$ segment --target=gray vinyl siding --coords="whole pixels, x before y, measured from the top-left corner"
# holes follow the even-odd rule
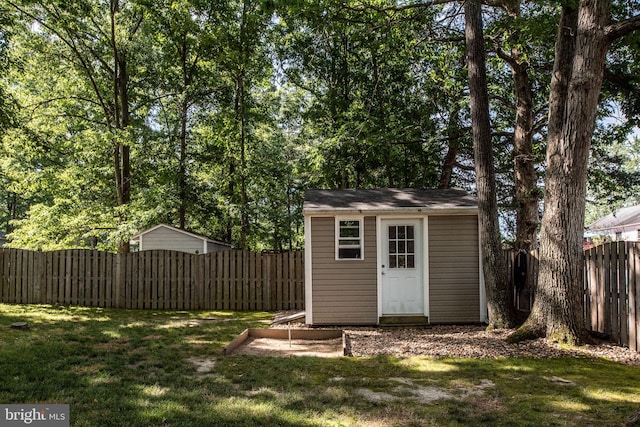
[[[142,250],[153,250],[158,249],[173,250],[185,252],[202,254],[204,246],[203,240],[195,237],[191,236],[162,227],[142,235]]]
[[[480,322],[479,265],[478,224],[476,215],[466,216],[428,216],[429,258],[429,289],[430,323],[451,323]]]
[[[221,251],[229,250],[232,248],[228,245],[220,244],[213,242],[208,242],[207,245],[207,253],[211,253]]]
[[[317,217],[311,219],[312,273],[313,324],[345,324],[377,324],[377,273],[376,224],[375,217],[364,217],[364,260],[335,260],[335,219],[331,217]]]

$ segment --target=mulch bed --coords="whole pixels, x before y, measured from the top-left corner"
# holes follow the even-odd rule
[[[452,357],[491,358],[522,357],[542,358],[577,357],[602,358],[629,365],[640,366],[640,354],[607,341],[596,340],[596,344],[586,345],[579,348],[566,349],[546,339],[538,339],[510,345],[504,339],[515,331],[511,329],[488,331],[482,325],[437,325],[429,327],[344,327],[347,338],[347,352],[354,356],[365,356],[388,355],[401,357],[414,356],[425,356],[437,358]],[[299,323],[292,323],[292,327],[301,328],[305,327]],[[287,325],[271,325],[281,328]]]
[[[406,356],[455,357],[491,358],[518,357],[548,358],[561,357],[583,357],[602,358],[630,365],[640,366],[640,354],[623,347],[601,340],[593,345],[588,345],[578,348],[566,349],[557,344],[545,339],[538,339],[515,344],[506,343],[504,339],[514,331],[509,329],[490,331],[486,331],[484,327],[473,325],[455,326],[444,325],[427,328],[346,328],[345,330],[350,339],[351,353],[355,356],[368,356],[383,355]]]

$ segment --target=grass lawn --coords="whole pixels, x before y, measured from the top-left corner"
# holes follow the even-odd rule
[[[328,359],[318,358],[236,356],[222,357],[222,347],[245,328],[267,325],[272,313],[224,312],[153,312],[71,307],[32,306],[0,304],[0,403],[69,403],[72,426],[309,426],[482,425],[622,425],[629,416],[640,409],[640,369],[602,360],[567,358],[548,360],[522,359],[481,360],[377,357]],[[29,322],[30,330],[10,329],[11,323],[21,321]]]

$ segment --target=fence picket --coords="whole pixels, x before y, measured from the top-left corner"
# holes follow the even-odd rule
[[[628,287],[628,342],[629,348],[633,351],[640,352],[640,242],[636,242],[632,246],[633,255],[629,257],[632,264],[630,268]]]

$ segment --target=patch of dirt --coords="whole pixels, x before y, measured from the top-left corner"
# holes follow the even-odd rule
[[[190,358],[186,359],[196,367],[196,373],[204,374],[212,371],[215,366],[216,362],[215,358],[203,358],[192,357]]]
[[[256,355],[283,356],[301,356],[324,357],[336,357],[343,356],[342,338],[323,340],[310,340],[292,339],[290,343],[288,339],[255,338],[250,338],[240,347],[233,354]]]
[[[479,396],[483,395],[486,389],[494,387],[493,382],[485,379],[481,380],[480,384],[467,387],[448,389],[432,386],[422,386],[406,378],[392,378],[389,380],[401,383],[402,385],[393,388],[391,393],[381,392],[377,392],[364,388],[357,389],[356,393],[365,399],[374,402],[391,401],[409,398],[425,404],[440,400],[450,399],[459,400],[463,400],[470,396]]]

